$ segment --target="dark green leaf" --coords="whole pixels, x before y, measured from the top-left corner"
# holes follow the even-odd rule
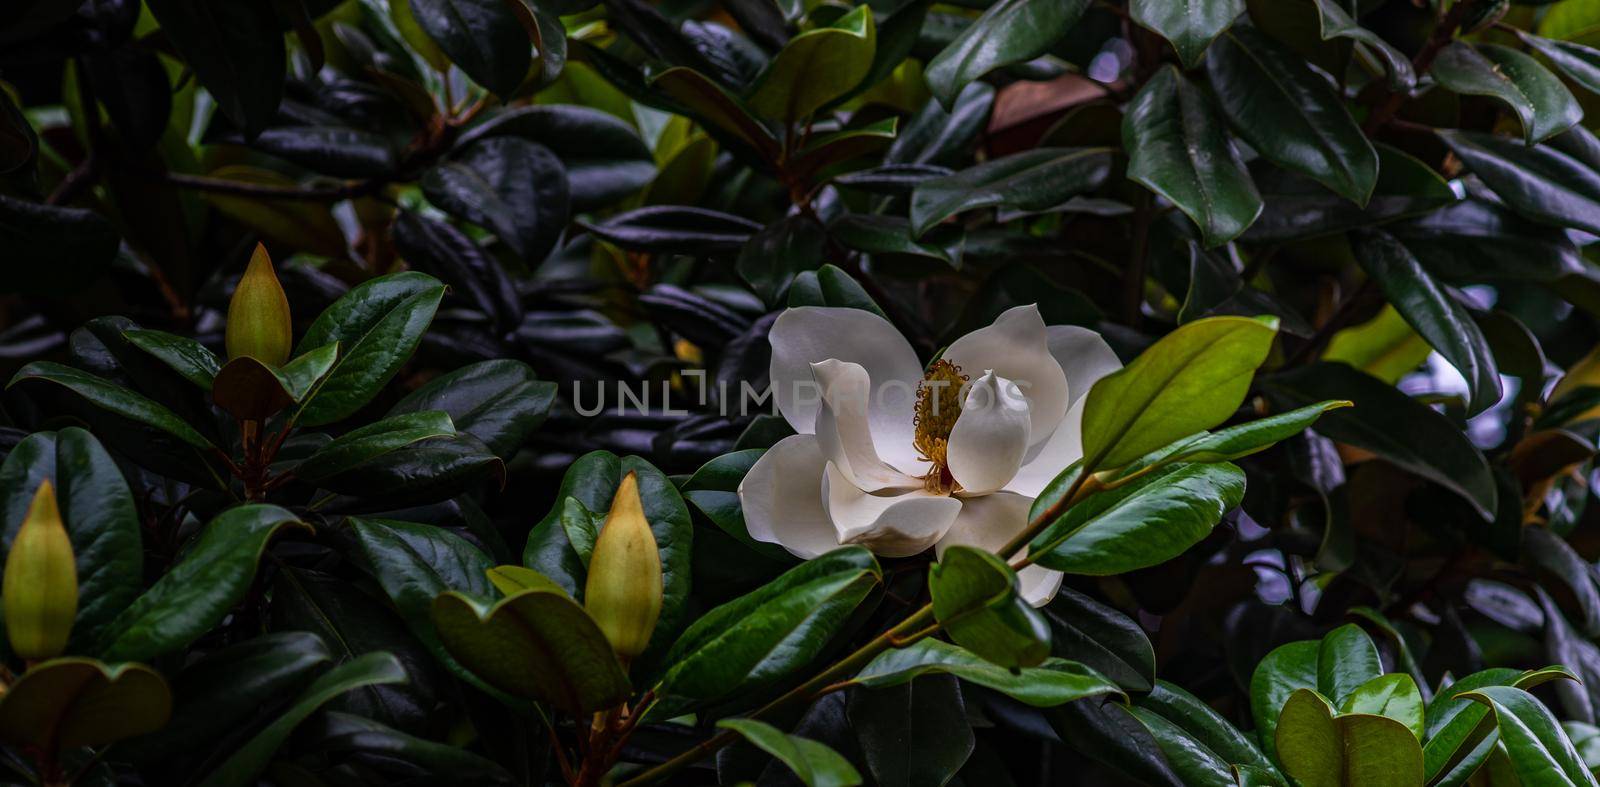
[[[1014,671],[1002,668],[952,644],[929,638],[904,648],[893,649],[880,654],[852,679],[854,683],[873,689],[900,685],[924,675],[944,673],[952,674],[961,679],[1005,694],[1024,703],[1038,707],[1051,707],[1087,697],[1122,694],[1115,684],[1084,665],[1051,657],[1038,666]]]
[[[804,563],[754,591],[709,611],[686,630],[664,659],[667,666],[660,692],[687,700],[708,702],[753,692],[787,678],[806,668],[839,632],[868,593],[881,583],[882,573],[871,553],[860,547],[844,547]]]
[[[19,370],[6,387],[13,387],[23,382],[36,381],[50,382],[67,389],[92,405],[116,415],[162,431],[197,449],[211,449],[211,443],[192,427],[162,405],[111,381],[61,364],[45,361],[36,361]]]
[[[814,28],[791,39],[769,64],[749,97],[748,106],[758,114],[792,124],[850,91],[866,76],[873,62],[877,35],[870,6],[858,6],[828,26]]]
[[[1152,566],[1177,556],[1209,534],[1224,513],[1238,505],[1245,491],[1245,474],[1231,463],[1171,465],[1113,490],[1091,495],[1048,525],[1030,545],[1029,552],[1045,567],[1077,574],[1110,575]],[[1031,512],[1030,518],[1042,515],[1043,509]]]
[[[990,207],[1035,211],[1046,211],[1066,203],[1071,198],[1098,188],[1109,175],[1112,157],[1109,148],[1039,148],[992,160],[945,177],[928,180],[917,185],[913,192],[910,211],[913,234],[919,237],[944,220],[964,211]]]
[[[1069,31],[1089,7],[1089,0],[998,0],[927,63],[925,74],[930,91],[947,107],[951,107],[957,96],[968,84],[1001,67],[1025,62],[1043,54]]]
[[[949,675],[927,675],[898,686],[874,689],[860,688],[850,693],[847,708],[848,718],[875,782],[884,787],[916,787],[920,785],[942,785],[948,782],[968,759],[975,745],[974,732],[966,717],[965,703],[957,679]]]
[[[1050,628],[1044,617],[1021,598],[1016,575],[1004,561],[987,551],[963,546],[953,546],[946,550],[938,562],[930,567],[928,584],[935,616],[951,639],[973,653],[1006,668],[1031,667],[1043,661],[1050,653]]]
[[[1270,161],[1314,179],[1355,203],[1365,206],[1375,187],[1379,170],[1376,152],[1329,83],[1284,45],[1253,28],[1241,26],[1222,34],[1206,61],[1210,80],[1224,111],[1241,137]]]
[[[502,98],[509,98],[527,76],[532,61],[529,31],[506,0],[410,0],[411,13],[420,27],[467,76]]]
[[[100,277],[117,255],[120,240],[117,231],[105,217],[91,210],[26,202],[0,193],[0,243],[7,251],[6,278],[0,290],[31,295],[57,295],[82,289]]]
[[[399,661],[388,653],[376,652],[366,654],[334,668],[320,676],[297,697],[288,710],[237,750],[201,783],[201,787],[229,787],[253,783],[258,775],[266,768],[279,748],[299,724],[326,703],[347,692],[361,687],[406,682],[407,676]]]
[[[517,136],[490,136],[461,147],[447,159],[426,173],[420,183],[429,201],[454,216],[490,229],[529,266],[542,262],[556,244],[566,226],[570,211],[567,173],[560,158],[547,147]]]
[[[1587,130],[1577,127],[1542,145],[1525,145],[1503,137],[1477,132],[1441,129],[1436,132],[1469,169],[1480,178],[1515,211],[1539,222],[1600,233],[1600,142]]]
[[[1491,44],[1472,45],[1458,41],[1447,45],[1438,55],[1431,72],[1442,86],[1457,93],[1492,97],[1506,103],[1519,117],[1527,145],[1542,142],[1568,129],[1583,117],[1583,110],[1561,81],[1530,56],[1512,48]]]
[[[448,414],[434,409],[391,416],[343,434],[322,447],[295,467],[295,476],[313,483],[347,471],[416,442],[428,438],[454,435],[456,430]]]
[[[1335,440],[1374,452],[1386,460],[1456,492],[1487,520],[1493,516],[1499,496],[1485,456],[1442,414],[1374,378],[1343,364],[1321,363],[1273,376],[1262,381],[1269,398],[1280,407],[1298,407],[1329,398],[1329,394],[1345,397],[1354,402],[1355,407],[1328,413],[1319,421],[1318,432]]]
[[[149,6],[164,34],[213,97],[221,111],[250,137],[264,130],[276,116],[285,83],[286,55],[280,24],[271,4],[250,2],[217,4],[203,0],[154,0]]]
[[[507,359],[474,363],[435,378],[406,396],[390,410],[390,416],[438,409],[449,415],[457,431],[477,437],[502,459],[508,461],[544,419],[556,395],[556,383],[538,380],[532,369],[521,361]]]
[[[398,372],[422,338],[444,294],[446,288],[432,277],[412,271],[376,278],[354,288],[325,310],[309,327],[297,346],[296,354],[337,342],[341,348],[340,357],[318,388],[302,406],[298,422],[304,426],[317,426],[342,420],[361,408]]]
[[[254,580],[258,564],[271,538],[286,527],[306,528],[292,513],[274,505],[246,504],[225,511],[208,524],[180,561],[103,629],[97,649],[103,658],[115,661],[145,661],[187,646],[219,623],[242,598]]]
[[[143,563],[140,522],[131,492],[116,464],[91,434],[76,427],[56,432],[38,432],[27,436],[6,455],[0,474],[0,541],[8,551],[41,483],[48,480],[54,484],[60,515],[69,536],[75,560],[79,599],[69,652],[83,652],[94,645],[107,627],[140,594]]]
[[[1143,629],[1135,622],[1120,612],[1068,587],[1062,587],[1051,601],[1042,609],[1052,629],[1052,655],[1084,664],[1114,681],[1125,690],[1131,692],[1149,691],[1155,680],[1156,666],[1154,649]]]
[[[194,339],[156,330],[134,329],[125,332],[124,336],[132,344],[153,356],[202,389],[210,390],[214,379],[222,365],[216,355]]]
[[[597,238],[629,250],[707,255],[738,251],[762,226],[741,217],[702,208],[683,206],[652,206],[617,214],[598,224],[579,223]]]
[[[1220,246],[1242,234],[1261,212],[1264,204],[1228,136],[1225,123],[1206,95],[1187,81],[1175,68],[1168,66],[1148,81],[1129,105],[1122,127],[1123,143],[1129,154],[1128,177],[1175,203],[1199,227],[1208,247]],[[1187,0],[1205,5],[1211,0]]]
[[[1499,371],[1487,341],[1468,311],[1433,279],[1406,247],[1390,235],[1376,230],[1355,233],[1352,250],[1361,265],[1378,285],[1388,300],[1412,328],[1460,372],[1467,382],[1470,396],[1467,414],[1475,415],[1497,404],[1502,396]]]
[[[1131,0],[1129,7],[1130,17],[1137,23],[1161,35],[1170,42],[1187,68],[1195,67],[1213,40],[1233,23],[1234,19],[1246,10],[1244,0]]]

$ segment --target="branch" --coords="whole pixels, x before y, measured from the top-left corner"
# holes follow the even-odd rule
[[[1413,70],[1419,79],[1430,69],[1438,55],[1446,45],[1450,43],[1466,16],[1466,12],[1474,5],[1474,0],[1458,0],[1438,23],[1427,41],[1412,60]],[[1368,117],[1363,129],[1369,136],[1393,119],[1408,97],[1405,92],[1390,93],[1383,104]]]

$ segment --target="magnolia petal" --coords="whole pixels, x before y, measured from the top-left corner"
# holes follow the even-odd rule
[[[1122,368],[1122,362],[1097,332],[1079,326],[1063,325],[1047,326],[1047,342],[1049,351],[1059,364],[1068,382],[1069,407],[1087,395],[1095,382],[1107,375]]]
[[[991,325],[958,338],[942,356],[970,374],[975,370],[991,370],[997,375],[1016,382],[1028,400],[1030,407],[1030,434],[1035,441],[1042,441],[1054,430],[1068,407],[1069,386],[1062,368],[1049,349],[1046,326],[1035,304],[1011,308],[1003,313]]]
[[[987,370],[968,390],[960,415],[951,433],[947,450],[947,463],[951,474],[967,495],[982,495],[1001,489],[1019,470],[1028,451],[1030,422],[1029,403],[1016,384]]]
[[[783,439],[765,452],[750,469],[737,488],[748,534],[754,539],[779,545],[802,559],[811,559],[838,547],[839,543],[823,504],[825,458],[813,435],[795,435]]]
[[[912,444],[916,386],[922,377],[922,366],[910,344],[887,320],[871,312],[852,308],[799,307],[786,310],[775,322],[768,338],[772,346],[770,377],[777,406],[790,425],[800,434],[813,434],[821,403],[821,391],[812,373],[811,364],[831,359],[859,364],[867,372],[874,392],[868,413],[872,434],[886,461],[904,469],[900,462],[904,456],[914,456]]]
[[[840,544],[859,544],[880,555],[888,557],[905,557],[919,553],[938,542],[952,526],[962,508],[962,502],[953,498],[937,495],[918,489],[887,496],[871,495],[852,485],[837,467],[829,462],[825,471],[827,508]]]
[[[894,487],[908,488],[919,485],[917,481],[884,462],[877,451],[868,416],[871,397],[871,384],[867,371],[859,364],[835,360],[829,360],[811,365],[813,372],[822,391],[823,402],[816,420],[816,438],[824,457],[840,470],[852,485],[868,492]]]
[[[1007,491],[1034,498],[1041,494],[1046,485],[1070,465],[1082,458],[1082,419],[1087,397],[1080,397],[1074,403],[1050,437],[1035,447],[1023,465],[1003,487]]]
[[[948,547],[956,545],[972,546],[993,552],[999,550],[1025,529],[1033,498],[1005,492],[965,499],[958,519],[937,546],[937,554],[941,557]],[[1034,565],[1023,568],[1017,572],[1020,593],[1025,601],[1035,607],[1042,606],[1055,596],[1063,581],[1064,573]]]

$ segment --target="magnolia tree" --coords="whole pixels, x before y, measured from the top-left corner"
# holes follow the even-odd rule
[[[45,785],[1035,785],[1598,785],[1600,737],[1600,506],[1591,507],[1600,399],[1600,160],[1600,0],[14,0],[0,9],[0,633],[0,782]]]

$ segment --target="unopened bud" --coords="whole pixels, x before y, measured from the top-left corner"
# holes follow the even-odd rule
[[[270,366],[280,366],[289,359],[292,341],[292,324],[289,304],[264,246],[258,244],[244,273],[241,277],[230,301],[225,336],[225,345],[230,360],[248,356]]]
[[[655,628],[663,602],[663,576],[658,545],[643,511],[636,475],[632,471],[623,478],[592,550],[585,591],[585,607],[607,637],[619,657],[626,663],[644,651]]]
[[[73,550],[60,514],[52,484],[47,480],[41,483],[7,555],[0,599],[10,646],[16,655],[26,660],[48,659],[58,655],[67,647],[78,605],[78,583]]]

